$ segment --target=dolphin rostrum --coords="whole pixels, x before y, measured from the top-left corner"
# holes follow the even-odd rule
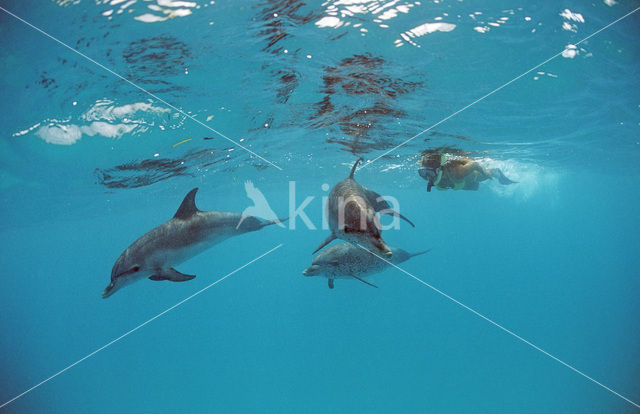
[[[380,272],[391,265],[361,247],[355,246],[350,243],[343,242],[329,247],[321,252],[313,258],[312,265],[302,272],[306,276],[315,276],[320,275],[328,278],[328,284],[331,289],[334,287],[334,280],[339,278],[344,279],[354,278],[372,286],[377,287],[362,278]],[[412,257],[426,253],[431,250],[427,250],[415,253],[411,253],[399,248],[391,248],[392,256],[388,259],[390,263],[397,264],[401,263]]]
[[[398,212],[392,210],[386,200],[377,193],[361,185],[353,178],[356,168],[363,158],[359,158],[353,166],[349,176],[335,185],[329,194],[327,211],[329,225],[331,233],[325,240],[313,253],[313,255],[332,241],[338,238],[353,243],[359,243],[371,248],[386,257],[392,256],[392,252],[382,238],[380,232],[380,224],[375,212],[382,214],[390,214],[403,219],[414,227],[413,223]]]
[[[189,281],[196,276],[183,274],[171,267],[189,259],[230,237],[259,230],[266,226],[287,220],[288,218],[262,221],[252,216],[244,216],[238,213],[198,210],[195,204],[195,195],[199,188],[194,188],[186,196],[172,219],[148,232],[137,240],[123,252],[114,264],[111,275],[111,281],[102,294],[104,299],[125,285],[146,278],[155,281],[169,280],[175,282]],[[241,226],[237,224],[242,220]]]

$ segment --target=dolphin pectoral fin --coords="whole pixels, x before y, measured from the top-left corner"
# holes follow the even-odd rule
[[[376,212],[386,209],[390,208],[388,203],[381,195],[374,191],[367,188],[364,188],[365,196]]]
[[[377,286],[371,283],[366,281],[358,276],[354,275],[352,275],[354,278],[364,283],[373,287],[378,288]]]
[[[384,210],[381,210],[379,213],[382,215],[388,214],[393,216],[398,217],[409,223],[412,227],[415,227],[414,223],[413,223],[407,218],[398,212],[392,209],[388,208]]]
[[[313,252],[312,254],[314,254],[320,250],[331,242],[337,238],[333,233],[324,240]]]
[[[334,289],[334,279],[328,279],[328,285],[329,289]]]
[[[150,280],[155,281],[160,281],[167,280],[175,282],[180,282],[192,280],[197,276],[193,275],[189,275],[183,274],[172,268],[168,269],[160,269],[153,275],[149,277]]]
[[[374,191],[369,189],[365,189],[365,193],[366,197],[369,202],[373,207],[375,211],[380,213],[381,215],[386,214],[390,214],[400,218],[408,222],[412,227],[416,227],[411,221],[401,214],[390,208],[389,204],[384,198]]]

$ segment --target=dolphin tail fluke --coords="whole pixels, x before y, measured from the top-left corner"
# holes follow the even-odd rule
[[[430,252],[433,249],[428,249],[426,250],[414,253],[410,253],[409,258],[417,256]]]
[[[172,268],[168,269],[162,269],[158,270],[155,274],[149,277],[150,280],[155,281],[160,281],[167,280],[175,282],[180,282],[192,280],[197,276],[193,275],[189,275],[183,274]]]
[[[361,161],[362,162],[364,160],[363,157],[359,157],[354,164],[350,172],[349,178],[353,178],[357,167]]]
[[[352,275],[354,278],[364,283],[373,287],[378,288],[376,285],[366,281],[360,277],[355,275]]]
[[[402,219],[408,223],[413,227],[415,227],[414,223],[404,216],[398,212],[392,209],[388,208],[384,210],[381,210],[379,213],[382,215],[387,214],[392,215],[401,219]]]
[[[518,183],[515,181],[511,180],[504,175],[502,171],[498,168],[495,168],[490,171],[492,177],[496,178],[499,182],[499,183],[503,185],[507,185],[515,183]]]
[[[330,243],[337,238],[333,233],[325,239],[313,252],[312,254],[314,254],[316,253]]]
[[[278,218],[270,220],[263,221],[260,225],[260,227],[265,227],[270,225],[277,224],[279,225],[289,219],[289,217],[284,217],[286,218]]]

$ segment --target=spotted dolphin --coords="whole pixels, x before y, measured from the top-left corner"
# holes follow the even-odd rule
[[[369,252],[361,247],[345,242],[328,247],[313,258],[312,265],[302,272],[306,276],[325,276],[328,280],[329,288],[333,289],[334,285],[334,279],[347,279],[354,278],[372,286],[378,287],[362,278],[380,272],[390,266],[387,262]],[[387,260],[394,264],[399,264],[415,256],[429,252],[431,250],[427,250],[415,253],[411,253],[399,248],[391,248],[392,256]]]
[[[349,242],[361,244],[374,250],[386,257],[392,256],[392,251],[381,237],[380,226],[376,213],[393,215],[407,221],[411,226],[415,227],[411,221],[399,213],[391,209],[388,203],[377,193],[359,184],[354,178],[355,169],[364,158],[359,158],[354,164],[348,177],[336,184],[329,193],[327,207],[328,221],[331,234],[315,249],[314,254],[334,240],[338,238]]]
[[[262,221],[252,216],[244,216],[238,213],[211,211],[200,211],[195,204],[195,195],[199,188],[194,188],[186,196],[172,219],[148,232],[137,240],[123,252],[114,264],[111,274],[111,281],[102,294],[103,299],[108,297],[123,286],[145,278],[155,281],[169,280],[175,282],[189,281],[196,275],[185,275],[172,267],[191,258],[228,238],[242,234],[259,230],[266,226],[278,223],[287,219],[278,219]],[[241,226],[237,224],[242,220]]]

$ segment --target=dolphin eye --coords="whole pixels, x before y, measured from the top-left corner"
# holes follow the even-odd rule
[[[140,270],[140,266],[137,266],[137,265],[133,267],[132,270],[134,272],[138,272]]]

